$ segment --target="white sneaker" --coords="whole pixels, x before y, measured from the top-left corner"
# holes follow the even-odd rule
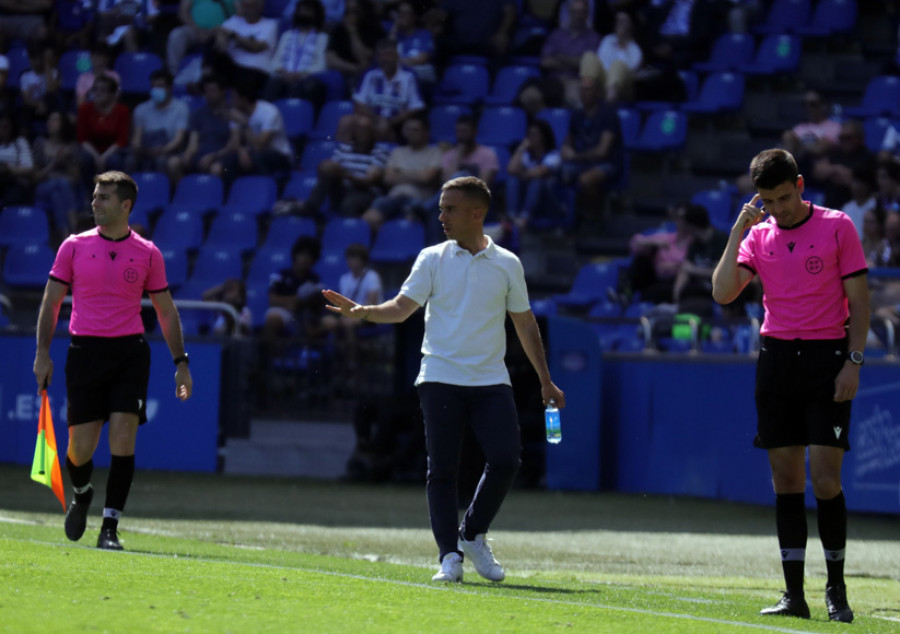
[[[490,546],[485,538],[485,534],[482,533],[475,536],[473,540],[469,541],[459,538],[458,545],[465,555],[471,562],[475,568],[477,573],[484,578],[494,582],[502,581],[505,577],[505,572],[501,565],[494,557]]]
[[[461,582],[463,578],[462,558],[457,552],[452,552],[446,554],[443,558],[441,564],[441,569],[432,577],[432,581],[443,582]]]

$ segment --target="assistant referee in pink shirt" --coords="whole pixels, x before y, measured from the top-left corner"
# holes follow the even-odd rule
[[[762,342],[757,368],[755,397],[758,415],[756,446],[767,449],[776,499],[776,523],[786,588],[781,601],[761,614],[811,618],[804,594],[804,568],[807,534],[804,494],[806,486],[806,456],[808,447],[810,474],[818,512],[818,530],[825,556],[827,571],[825,600],[830,620],[852,622],[843,578],[848,517],[841,482],[842,459],[849,446],[851,403],[857,392],[870,316],[866,261],[858,235],[850,218],[840,211],[823,208],[803,200],[804,181],[791,154],[778,148],[760,152],[750,163],[750,175],[758,193],[743,207],[730,233],[727,247],[713,274],[713,298],[724,305],[735,300],[754,275],[761,277],[765,317],[761,328]]]
[[[175,397],[183,401],[191,396],[192,384],[180,319],[168,287],[162,255],[153,243],[137,235],[129,228],[129,215],[138,194],[136,182],[124,172],[110,171],[96,176],[92,204],[96,228],[67,238],[59,248],[44,293],[37,324],[37,350],[33,368],[39,390],[52,382],[53,366],[49,351],[61,304],[71,288],[72,308],[69,329],[71,339],[66,364],[67,416],[70,438],[65,462],[75,494],[66,516],[65,531],[69,540],[78,541],[85,531],[87,513],[94,494],[91,482],[94,453],[104,424],[108,419],[111,460],[98,547],[103,549],[122,550],[116,530],[133,479],[135,446],[138,427],[146,421],[146,406],[150,367],[150,351],[140,314],[142,293],[148,292],[175,364]]]

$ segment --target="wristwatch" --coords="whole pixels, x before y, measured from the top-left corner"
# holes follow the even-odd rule
[[[861,367],[864,363],[864,356],[863,352],[856,350],[849,352],[849,357],[850,362]]]
[[[173,363],[177,366],[181,363],[184,363],[189,364],[189,357],[187,353],[184,353],[184,354],[173,359]]]

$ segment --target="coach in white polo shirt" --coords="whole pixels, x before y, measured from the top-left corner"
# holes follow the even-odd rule
[[[424,416],[428,456],[427,493],[432,528],[439,550],[441,568],[432,580],[447,582],[462,581],[462,557],[469,557],[479,575],[495,582],[506,576],[484,537],[512,484],[520,463],[520,439],[518,422],[509,375],[503,359],[506,351],[505,318],[508,313],[524,349],[540,378],[543,401],[555,400],[559,407],[565,407],[565,395],[551,380],[537,323],[529,305],[522,264],[513,253],[495,244],[482,230],[491,199],[490,191],[482,179],[467,176],[450,180],[442,186],[439,218],[448,240],[422,250],[397,297],[376,306],[361,306],[331,290],[323,291],[332,312],[380,323],[403,322],[422,305],[426,305],[422,364],[416,383]],[[464,428],[468,423],[472,428],[487,461],[473,501],[458,525],[457,474]]]

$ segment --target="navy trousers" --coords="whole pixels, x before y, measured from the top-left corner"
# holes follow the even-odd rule
[[[507,385],[466,387],[428,381],[417,386],[423,413],[428,457],[427,494],[432,529],[441,557],[450,552],[459,552],[457,541],[460,531],[464,531],[470,538],[477,534],[487,532],[514,480],[521,463],[520,435],[512,388]],[[458,524],[458,504],[457,481],[463,433],[467,423],[471,427],[487,461],[473,499],[464,516],[462,524]]]

